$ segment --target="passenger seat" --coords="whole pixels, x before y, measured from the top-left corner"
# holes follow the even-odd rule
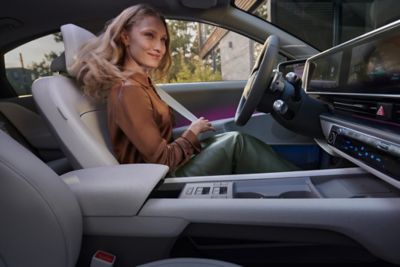
[[[73,170],[67,159],[63,154],[59,147],[59,145],[56,140],[51,134],[49,129],[43,119],[36,113],[18,104],[4,101],[5,102],[0,102],[0,129],[9,134],[11,137],[22,145],[43,161],[58,174],[60,174]]]
[[[76,265],[80,252],[82,236],[82,214],[77,200],[69,188],[56,173],[30,152],[19,144],[3,131],[0,130],[0,206],[2,213],[0,224],[0,267],[18,267],[29,266],[52,267],[72,267]],[[142,267],[157,266],[197,266],[201,267],[212,266],[221,266],[233,267],[237,265],[219,261],[186,258],[188,259],[169,259],[142,265]]]

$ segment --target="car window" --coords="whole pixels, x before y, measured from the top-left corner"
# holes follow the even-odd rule
[[[171,43],[170,47],[172,55],[173,62],[171,70],[169,74],[162,82],[170,83],[189,82],[216,81],[243,80],[247,79],[263,44],[261,44],[234,32],[229,31],[225,29],[202,23],[173,20],[167,20],[171,37]],[[278,61],[283,61],[288,60],[284,57],[280,56]]]
[[[61,53],[64,48],[61,35],[60,33],[54,33],[31,41],[20,46],[6,53],[4,57],[7,79],[19,96],[24,95],[31,94],[31,86],[34,80],[40,77],[51,75],[50,66],[51,61]]]
[[[167,20],[171,39],[170,48],[173,62],[170,72],[159,82],[168,83],[176,83],[237,80],[246,80],[263,45],[249,38],[225,29],[202,23],[173,20]],[[64,48],[61,33],[58,32],[33,40],[10,51],[5,54],[5,62],[7,78],[18,96],[31,94],[31,86],[34,80],[40,77],[51,75],[50,64],[53,59],[62,53]],[[286,57],[280,55],[278,61],[287,61]]]
[[[320,50],[324,50],[391,22],[400,18],[400,1],[396,0],[343,0],[339,1],[317,0],[264,0],[260,1],[248,0],[235,0],[235,5],[244,11],[252,13],[268,21],[282,29],[299,38]]]

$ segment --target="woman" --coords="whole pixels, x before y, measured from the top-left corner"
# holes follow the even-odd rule
[[[82,50],[74,66],[78,71],[78,80],[87,95],[97,98],[107,98],[108,124],[114,154],[120,163],[156,163],[168,165],[170,169],[170,176],[189,176],[278,171],[286,171],[296,169],[293,165],[279,158],[268,145],[252,137],[234,132],[215,136],[201,144],[197,138],[200,133],[215,130],[209,121],[202,117],[192,123],[184,133],[178,139],[172,140],[173,117],[171,110],[167,104],[160,99],[155,90],[150,77],[160,77],[168,71],[171,63],[171,57],[169,51],[169,34],[165,20],[161,14],[148,5],[140,4],[126,9],[107,26],[104,33],[87,44]]]

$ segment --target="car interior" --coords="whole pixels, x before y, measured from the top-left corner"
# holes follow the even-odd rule
[[[158,85],[195,114],[202,110],[201,101],[215,106],[222,102],[238,106],[233,117],[212,120],[218,132],[239,131],[250,134],[271,145],[282,155],[296,162],[302,170],[291,172],[238,174],[173,178],[168,176],[168,167],[160,164],[119,164],[112,152],[107,129],[106,106],[84,95],[70,67],[81,46],[101,30],[101,25],[125,8],[141,1],[123,1],[111,4],[103,0],[97,16],[89,15],[95,3],[85,4],[75,1],[56,8],[61,14],[49,16],[47,25],[41,16],[35,21],[18,22],[14,5],[0,12],[0,24],[5,17],[3,34],[14,42],[7,42],[0,36],[0,49],[3,53],[33,37],[60,30],[63,41],[63,52],[51,62],[51,75],[36,79],[32,85],[32,95],[25,97],[9,97],[4,88],[10,88],[6,78],[0,78],[0,200],[3,213],[0,225],[0,266],[208,266],[345,266],[400,266],[399,248],[400,242],[400,65],[400,14],[392,9],[392,14],[381,12],[380,7],[400,4],[390,0],[368,0],[368,16],[373,18],[374,29],[323,51],[319,50],[271,23],[260,19],[239,8],[241,1],[215,0],[173,0],[169,1],[147,1],[162,11],[168,19],[195,20],[225,27],[261,43],[261,49],[247,80],[221,82],[173,83]],[[174,130],[175,137],[184,131],[188,125],[178,125]],[[55,10],[55,3],[45,0],[46,10]],[[79,8],[79,20],[72,15],[73,7]],[[114,255],[111,263],[107,263],[107,253]],[[278,0],[303,4],[308,1]],[[5,77],[4,66],[0,66],[0,75]],[[278,63],[281,53],[288,59]]]

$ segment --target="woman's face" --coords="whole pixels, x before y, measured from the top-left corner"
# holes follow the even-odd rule
[[[129,51],[127,51],[131,56],[132,60],[141,68],[146,72],[150,70],[158,67],[166,52],[166,44],[168,36],[166,29],[163,23],[158,17],[148,16],[143,18],[133,25],[129,31],[122,34],[123,40]]]

